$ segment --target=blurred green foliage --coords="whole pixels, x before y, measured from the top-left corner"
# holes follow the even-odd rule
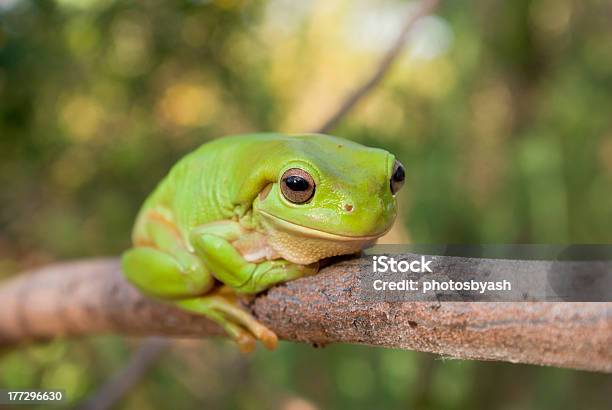
[[[155,0],[0,0],[0,277],[30,266],[58,259],[115,254],[129,246],[131,223],[142,200],[177,159],[210,138],[248,131],[302,132],[316,129],[350,89],[367,75],[393,38],[412,3],[397,1],[181,0],[170,2]],[[612,4],[607,1],[547,0],[479,1],[445,1],[434,17],[423,20],[416,28],[410,45],[388,78],[339,125],[334,134],[393,151],[408,168],[398,239],[409,237],[413,243],[611,243],[612,226]],[[332,346],[322,349],[284,343],[278,352],[243,357],[223,342],[179,342],[120,408],[411,408],[450,409],[609,408],[611,381],[606,375],[505,364],[434,360],[430,355],[354,346]],[[83,341],[59,341],[10,353],[0,360],[0,386],[66,388],[73,403],[88,395],[126,361],[133,344],[110,335]]]

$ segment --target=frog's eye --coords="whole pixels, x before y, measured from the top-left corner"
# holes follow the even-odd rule
[[[393,195],[394,195],[400,190],[404,183],[405,177],[405,170],[403,166],[400,162],[396,160],[394,164],[392,175],[390,181],[390,188]]]
[[[281,191],[284,197],[292,203],[301,204],[306,202],[313,197],[315,190],[315,184],[313,179],[310,174],[303,170],[298,168],[291,168],[284,172],[280,180]]]

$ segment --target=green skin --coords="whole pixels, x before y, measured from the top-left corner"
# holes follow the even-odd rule
[[[237,304],[237,295],[257,293],[279,283],[316,273],[320,259],[340,254],[351,253],[371,244],[390,229],[396,215],[396,201],[389,182],[394,169],[395,157],[386,151],[367,147],[341,138],[315,134],[294,136],[275,134],[251,134],[223,138],[207,143],[178,162],[146,201],[139,214],[133,232],[134,247],[123,254],[123,270],[127,279],[144,293],[171,302],[190,312],[204,315],[222,326],[244,351],[253,350],[256,338],[271,350],[276,346],[277,336],[257,321]],[[299,204],[288,201],[281,189],[281,176],[292,167],[307,171],[315,183],[314,195],[307,202]]]

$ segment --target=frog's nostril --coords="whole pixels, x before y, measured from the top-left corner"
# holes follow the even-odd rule
[[[344,208],[347,212],[352,212],[354,208],[352,204],[346,204],[345,203]]]

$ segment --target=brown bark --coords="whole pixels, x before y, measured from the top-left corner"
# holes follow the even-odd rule
[[[330,343],[354,343],[426,351],[456,358],[491,360],[547,365],[597,371],[612,372],[612,303],[478,302],[367,302],[359,296],[359,277],[370,269],[370,261],[364,258],[357,258],[326,267],[317,275],[278,286],[255,298],[248,307],[257,318],[277,333],[281,339],[324,345]],[[59,337],[114,333],[129,335],[156,335],[186,337],[202,337],[222,334],[219,328],[204,318],[189,314],[170,306],[144,297],[123,279],[117,259],[95,259],[54,265],[19,275],[0,286],[0,345],[10,345],[26,341],[43,340]]]

